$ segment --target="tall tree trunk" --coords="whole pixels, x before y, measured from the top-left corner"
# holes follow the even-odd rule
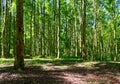
[[[36,25],[37,27],[36,16],[36,3],[35,5],[36,1],[34,1],[34,7],[33,5],[34,9],[34,55],[37,56],[37,28]]]
[[[3,20],[2,25],[3,23],[2,28],[3,26],[2,31],[2,56],[3,58],[8,56],[8,52],[9,48],[7,47],[9,47],[7,41],[8,37],[7,39],[7,35],[8,31],[7,33],[8,21],[8,4],[7,0],[6,0],[6,4],[7,5],[3,6],[3,19],[2,17]]]
[[[1,15],[2,9],[2,0],[0,0],[0,17],[2,17],[2,13]],[[0,29],[2,28],[1,24],[2,24],[1,20],[2,22],[2,18],[0,18]],[[0,43],[0,52],[1,50],[1,47],[2,49],[1,45]],[[1,36],[0,37],[0,42],[1,44]],[[1,51],[0,53],[1,56],[0,57],[2,56],[1,53],[2,53]],[[0,35],[1,35],[1,31],[0,30]]]
[[[94,18],[94,29],[93,27],[94,31],[94,49],[93,47],[94,51],[94,55],[96,59],[97,57],[96,58],[97,54],[97,33],[96,24],[97,16],[97,12],[96,5],[97,7],[96,1],[98,0],[93,0],[93,4],[94,16],[93,14]]]
[[[114,18],[114,54],[115,58],[114,56],[114,61],[116,61],[117,57],[117,44],[116,31],[116,15]]]
[[[77,17],[75,15],[75,55],[77,58],[78,54],[78,32],[77,21]]]
[[[12,29],[11,31],[12,24],[11,26],[12,22],[12,12],[10,10],[9,14],[9,18],[8,22],[9,24],[8,33],[7,37],[8,35],[8,45],[9,43],[8,48],[9,48],[8,51],[8,56],[10,56],[11,43],[11,37]],[[12,0],[10,0],[9,6],[13,5],[12,4]]]
[[[74,35],[75,33],[74,32],[75,28],[73,22],[74,24],[73,20],[74,22],[73,18],[74,19],[73,17],[70,21],[70,49],[69,53],[70,51],[70,56],[73,56],[74,51],[73,53],[74,42],[75,40],[74,39]],[[70,13],[71,13],[71,15],[74,13],[72,9]]]
[[[42,18],[42,44],[41,42],[42,46],[42,57],[45,57],[45,51],[46,53],[45,48],[45,23],[46,25],[45,18],[45,4],[46,6],[45,2],[47,1],[44,0],[44,5],[41,10],[43,15]],[[43,5],[43,4],[42,3],[42,5]]]
[[[46,20],[48,21],[48,26],[47,24],[48,28],[48,31],[47,29],[48,33],[48,38],[47,45],[48,45],[47,48],[48,46],[47,50],[47,54],[48,56],[52,56],[52,52],[54,47],[52,45],[53,40],[52,37],[52,31],[51,26],[50,19]]]
[[[56,11],[57,6],[56,2],[57,4],[57,0],[53,0],[54,8],[55,9],[53,15],[54,24],[53,22],[54,28],[54,32],[53,39],[54,37],[53,43],[54,49],[53,53],[55,53],[52,55],[56,56],[57,54],[57,34],[56,36],[57,32],[57,23],[56,19],[57,20],[56,18],[57,14],[56,13],[57,9]]]
[[[66,31],[65,38],[66,38],[65,41],[65,50],[67,56],[69,52],[69,43],[68,39],[69,41],[68,37],[69,39],[68,34],[68,19],[66,15],[66,21],[65,19],[66,23],[66,24],[65,28],[66,26],[65,31]]]
[[[113,59],[113,40],[112,42],[113,33],[112,28],[110,23],[107,25],[110,25],[110,29],[109,40],[109,51],[111,59],[112,61]]]
[[[40,54],[42,57],[43,53],[43,42],[42,39],[43,41],[43,36],[42,31],[43,33],[43,28],[40,28]],[[42,0],[40,4],[41,13],[40,13],[42,16]],[[42,26],[42,22],[41,20],[41,24]],[[39,21],[40,21],[40,20],[39,19]]]
[[[60,6],[61,8],[60,4],[60,0],[58,0],[58,24],[57,37],[57,44],[58,42],[57,47],[57,58],[59,58],[60,54]]]
[[[33,26],[32,25],[33,13],[33,0],[32,0],[32,4],[31,2],[32,7],[31,11],[30,24],[30,55],[32,58],[32,45],[33,41],[31,40],[33,40],[32,33],[33,32],[32,29]]]
[[[24,69],[24,34],[23,19],[23,6],[24,0],[16,0],[16,6],[17,10],[16,19],[16,47],[15,45],[16,50],[15,57],[14,68],[17,69]]]
[[[1,48],[2,50],[1,55],[2,53],[1,57],[4,58],[5,52],[5,46],[4,48],[5,44],[5,26],[4,28],[5,20],[5,11],[4,7],[5,9],[4,5],[2,5],[1,10],[2,13],[1,14],[2,19],[1,20],[1,26],[2,24],[1,29],[2,27],[1,40],[2,40],[1,43]],[[3,1],[0,2],[3,3]]]
[[[41,11],[40,13],[41,10],[41,2],[39,2],[40,4],[38,4],[38,8],[37,12],[38,14],[38,38],[39,36],[38,41],[38,49],[40,57],[42,54],[41,47],[42,49],[41,44],[41,25],[40,27],[41,23],[41,19],[39,18],[41,15]]]
[[[75,14],[74,19],[74,47],[73,45],[74,54],[77,58],[78,55],[78,33],[77,20],[77,10],[76,6],[77,2],[78,1],[74,0],[74,16]],[[75,49],[74,50],[74,48],[75,48]]]
[[[16,23],[15,25],[16,19],[14,14],[13,16],[13,26],[14,24],[13,28],[14,32],[13,30],[14,35],[13,33],[14,37],[13,35],[13,44],[17,43],[16,42],[16,29],[15,31],[16,27]],[[16,51],[15,46],[17,45],[14,45],[13,48],[14,52],[13,50],[14,56],[15,58],[16,53],[15,55]]]
[[[39,55],[39,38],[38,34],[39,36],[39,31],[38,24],[39,20],[37,23],[38,18],[36,18],[37,16],[37,12],[38,8],[36,4],[37,2],[38,1],[34,1],[34,7],[33,5],[34,9],[34,55],[37,56]]]
[[[116,7],[116,1],[114,1],[114,17],[113,15],[114,21],[114,54],[115,58],[114,56],[114,61],[118,60],[117,59],[118,50],[117,49],[117,42],[116,29],[117,20]]]
[[[100,31],[100,58],[102,62],[103,59],[104,52],[103,49],[103,25],[101,21],[100,26],[101,24]]]
[[[46,54],[46,45],[45,47],[46,41],[45,37],[46,27],[46,20],[45,22],[46,18],[46,14],[45,16],[46,9],[46,5],[45,7],[46,3],[46,0],[44,0],[44,4],[43,11],[44,15],[43,18],[43,56],[47,55]]]
[[[82,58],[85,59],[87,58],[86,49],[86,0],[83,0],[82,4],[83,2],[83,12],[82,17],[81,30],[81,50]]]

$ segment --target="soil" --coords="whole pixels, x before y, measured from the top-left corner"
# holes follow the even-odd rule
[[[113,63],[99,62],[101,63],[95,62],[89,62],[85,63],[68,63],[54,64],[50,63],[38,65],[27,65],[25,66],[25,70],[14,70],[12,65],[0,65],[0,84],[120,84],[120,63]]]

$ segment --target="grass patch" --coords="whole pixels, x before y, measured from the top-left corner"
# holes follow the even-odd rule
[[[9,65],[13,64],[14,60],[13,58],[8,58],[10,59],[6,58],[8,59],[2,58],[0,58],[0,64]]]
[[[31,59],[25,59],[25,64],[29,65],[33,65],[46,64],[50,63],[58,65],[66,64],[73,63],[78,63],[82,61],[81,59],[73,57],[62,57],[58,59],[54,58],[56,57],[51,57],[41,58],[37,56],[38,57],[34,57]],[[6,65],[10,65],[14,63],[14,58],[10,58],[4,59],[6,58],[1,58],[0,60],[0,64]]]

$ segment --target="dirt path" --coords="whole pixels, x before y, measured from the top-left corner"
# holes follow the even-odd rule
[[[26,66],[25,70],[23,71],[16,71],[12,69],[12,66],[2,66],[1,64],[0,71],[0,84],[120,84],[120,63],[103,63],[89,62],[87,63],[71,64],[71,66],[69,62],[69,66],[66,62],[66,64],[51,64],[53,63],[38,65],[40,66]]]

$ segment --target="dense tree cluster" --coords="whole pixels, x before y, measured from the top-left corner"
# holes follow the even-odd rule
[[[13,57],[17,55],[20,55],[18,59],[20,59],[22,55],[23,56],[39,56],[43,57],[50,56],[55,56],[58,58],[61,56],[74,56],[89,60],[99,60],[104,61],[106,60],[111,61],[115,61],[120,60],[120,26],[120,1],[118,0],[23,0],[10,0],[0,0],[0,36],[1,34],[0,41],[0,51],[1,57]]]

